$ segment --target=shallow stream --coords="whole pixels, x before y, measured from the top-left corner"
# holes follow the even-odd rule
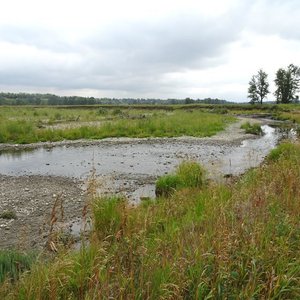
[[[170,172],[183,160],[190,159],[196,160],[206,167],[210,178],[220,178],[227,174],[237,175],[243,173],[249,168],[258,166],[269,152],[285,135],[293,135],[293,131],[284,132],[279,128],[274,128],[268,125],[262,125],[264,135],[247,139],[238,144],[206,139],[190,138],[138,139],[132,139],[110,142],[104,141],[95,145],[59,146],[52,148],[40,148],[29,151],[5,152],[0,153],[0,174],[15,176],[32,175],[42,175],[65,176],[85,180],[89,177],[93,168],[98,176],[99,191],[103,193],[116,192],[121,192],[128,195],[133,201],[139,201],[141,197],[154,197],[154,182],[157,177]]]

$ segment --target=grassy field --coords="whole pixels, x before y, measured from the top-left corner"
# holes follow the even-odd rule
[[[300,155],[300,145],[286,143],[271,152],[265,164],[259,168],[248,171],[245,175],[221,185],[205,180],[203,169],[191,162],[180,168],[174,176],[178,176],[181,184],[174,187],[175,191],[154,201],[150,200],[135,208],[128,207],[123,199],[115,198],[94,199],[91,205],[94,228],[87,243],[78,252],[59,251],[56,257],[47,263],[41,261],[32,265],[30,272],[25,273],[15,282],[6,279],[0,288],[0,299],[299,299],[300,295]]]
[[[213,135],[219,131],[223,130],[229,122],[234,121],[234,117],[222,114],[206,112],[207,111],[189,109],[183,110],[170,110],[123,109],[114,107],[74,108],[57,108],[49,107],[45,108],[11,107],[0,107],[0,143],[30,143],[42,141],[49,141],[72,140],[84,138],[89,139],[100,139],[108,137],[169,137],[185,135],[196,136],[200,137]]]
[[[201,137],[213,135],[217,132],[224,129],[228,123],[233,121],[235,115],[267,114],[278,120],[290,120],[300,125],[300,105],[196,105],[191,105],[181,105],[127,106],[123,105],[117,106],[84,106],[38,107],[18,106],[10,107],[0,106],[0,143],[29,143],[49,141],[74,140],[83,138],[90,139],[100,139],[108,137],[171,137],[185,135]]]

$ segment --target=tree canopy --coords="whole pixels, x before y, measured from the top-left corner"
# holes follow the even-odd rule
[[[289,103],[293,101],[296,97],[296,93],[299,91],[300,83],[300,69],[299,67],[292,64],[291,64],[285,69],[281,68],[276,72],[276,76],[275,80],[276,90],[274,94],[276,98],[277,103]]]
[[[248,94],[248,98],[250,98],[250,103],[254,103],[259,102],[262,104],[263,100],[267,95],[269,93],[269,84],[267,80],[268,75],[264,71],[260,69],[257,74],[258,75],[253,75],[249,83]]]

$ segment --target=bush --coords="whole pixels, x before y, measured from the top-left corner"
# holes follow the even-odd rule
[[[198,163],[191,161],[185,161],[180,164],[177,168],[175,174],[171,174],[164,176],[160,177],[156,182],[156,188],[155,192],[157,197],[162,196],[168,197],[172,194],[177,190],[185,188],[199,188],[203,186],[204,182],[204,171],[202,167]]]

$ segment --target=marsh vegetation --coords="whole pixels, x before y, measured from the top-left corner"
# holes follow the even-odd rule
[[[58,232],[51,241],[51,254],[46,249],[39,255],[30,251],[0,250],[0,299],[217,299],[295,299],[300,297],[300,233],[299,229],[300,169],[300,143],[285,142],[271,152],[260,167],[249,170],[241,176],[232,176],[219,182],[207,179],[209,171],[199,162],[189,160],[182,163],[174,171],[158,178],[156,182],[157,199],[144,198],[139,205],[133,208],[123,196],[97,196],[92,178],[88,190],[88,204],[84,204],[83,221],[89,223],[90,232],[85,232],[77,249],[73,249],[66,236]],[[238,107],[222,109],[198,109],[192,106],[183,109],[130,109],[121,107],[60,109],[54,108],[0,107],[0,136],[2,143],[24,143],[84,138],[96,139],[108,137],[169,137],[187,135],[200,137],[213,135],[234,122],[236,114],[267,114],[277,119],[288,119],[298,123],[299,110],[297,105],[286,106],[282,105],[275,109],[266,108],[249,110]],[[259,130],[250,123],[243,126],[245,130]],[[16,222],[16,215],[8,214],[9,221]],[[7,210],[2,217],[7,219]],[[51,216],[51,222],[58,222]]]
[[[108,299],[160,299],[253,298],[274,298],[294,299],[299,297],[300,289],[299,255],[300,247],[299,217],[300,179],[300,148],[298,144],[283,144],[271,153],[264,166],[249,171],[242,177],[223,184],[209,183],[177,189],[172,194],[159,198],[155,201],[147,200],[134,209],[128,206],[123,198],[94,198],[91,203],[94,228],[90,235],[89,244],[84,244],[79,251],[73,252],[60,251],[55,259],[47,263],[40,261],[31,266],[30,272],[22,273],[18,281],[12,283],[7,279],[1,287],[2,299],[40,299],[61,298],[88,299],[98,297]],[[194,171],[190,175],[190,181],[194,183]]]
[[[234,121],[234,117],[220,114],[214,114],[198,110],[148,110],[111,108],[97,108],[93,109],[83,108],[76,109],[40,108],[0,107],[0,143],[29,143],[49,141],[59,141],[65,139],[69,140],[84,139],[101,139],[109,137],[172,137],[184,135],[197,136],[195,137],[211,136],[224,129],[228,123]]]

